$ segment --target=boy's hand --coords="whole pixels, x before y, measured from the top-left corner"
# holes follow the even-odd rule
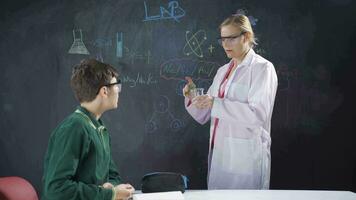
[[[103,187],[107,189],[110,189],[114,187],[114,185],[109,182],[107,182],[103,184]]]
[[[116,200],[126,200],[131,197],[133,193],[135,190],[133,186],[129,184],[121,184],[116,186],[115,185],[114,189],[116,193]]]

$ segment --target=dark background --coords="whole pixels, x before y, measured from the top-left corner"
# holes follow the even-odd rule
[[[355,109],[356,19],[356,6],[353,0],[311,0],[245,1],[211,0],[173,1],[170,5],[168,0],[55,0],[51,1],[31,0],[2,0],[0,6],[0,176],[20,176],[29,180],[40,193],[44,156],[51,131],[78,106],[69,86],[71,67],[85,58],[95,58],[118,67],[123,84],[123,91],[120,95],[119,109],[107,112],[103,117],[112,136],[112,149],[115,160],[124,179],[140,190],[140,179],[144,174],[155,171],[173,171],[189,176],[191,189],[206,189],[206,182],[209,124],[202,126],[195,122],[184,109],[183,98],[180,93],[185,75],[191,75],[200,87],[208,88],[218,67],[228,62],[221,47],[215,42],[219,34],[218,26],[228,16],[240,9],[254,22],[253,28],[259,41],[255,51],[272,62],[277,70],[279,83],[272,122],[272,160],[271,189],[319,189],[356,191]],[[79,28],[82,32],[82,41],[90,55],[68,53],[74,41],[73,30],[77,31],[75,36],[78,40]],[[160,5],[166,18],[145,21],[145,2],[148,16],[160,15]],[[123,35],[122,57],[116,55],[120,46],[117,42],[117,32]]]

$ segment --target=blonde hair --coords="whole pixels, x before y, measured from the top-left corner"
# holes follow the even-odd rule
[[[233,15],[227,18],[219,25],[220,31],[223,26],[225,26],[232,25],[238,28],[239,28],[242,33],[247,33],[247,37],[250,47],[257,45],[256,39],[250,22],[247,16],[240,14],[236,14],[238,15]]]

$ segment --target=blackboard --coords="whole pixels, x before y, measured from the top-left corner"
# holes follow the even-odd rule
[[[277,70],[279,83],[272,123],[272,188],[353,188],[351,172],[355,169],[355,154],[348,151],[349,159],[344,164],[348,171],[335,182],[331,181],[326,184],[323,178],[327,171],[314,174],[314,168],[306,167],[299,171],[304,159],[318,167],[324,166],[325,160],[304,155],[316,146],[325,149],[333,140],[328,131],[330,123],[339,115],[348,119],[349,111],[344,110],[348,97],[340,82],[350,69],[351,64],[346,56],[352,36],[355,32],[355,26],[346,26],[338,42],[334,41],[329,28],[344,23],[353,24],[355,4],[348,0],[338,1],[261,1],[203,0],[186,1],[150,0],[59,0],[49,1],[7,1],[1,16],[0,53],[1,72],[0,77],[1,132],[0,147],[1,157],[0,176],[17,175],[29,179],[40,192],[44,155],[50,133],[77,105],[69,85],[71,67],[85,58],[95,58],[118,68],[123,85],[118,109],[106,113],[103,118],[112,136],[112,152],[123,178],[140,190],[140,179],[144,174],[155,171],[170,171],[185,174],[190,180],[189,187],[193,189],[206,188],[207,159],[209,134],[209,124],[202,126],[195,122],[184,109],[181,91],[185,83],[184,76],[190,75],[199,86],[208,89],[217,69],[228,61],[217,41],[220,23],[228,16],[237,12],[246,14],[252,23],[258,42],[255,51],[272,62]],[[345,133],[339,145],[346,149],[353,145],[355,136]],[[325,40],[333,47],[333,57],[328,57],[328,52],[325,48]],[[336,19],[327,18],[331,12],[340,17]],[[311,173],[315,179],[312,184],[308,178]],[[341,74],[339,64],[345,65]],[[330,153],[337,156],[342,150]],[[297,151],[303,146],[307,147],[301,152]],[[297,172],[291,174],[286,167]],[[324,143],[318,142],[322,136]],[[343,124],[342,119],[336,123]]]

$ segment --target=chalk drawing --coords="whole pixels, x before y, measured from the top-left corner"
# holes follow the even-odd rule
[[[256,26],[257,25],[258,19],[253,16],[249,15],[246,14],[248,13],[247,9],[241,8],[243,9],[239,9],[237,10],[235,15],[243,15],[247,16],[252,26]]]
[[[123,57],[123,33],[121,32],[117,32],[116,37],[116,42],[117,46],[116,47],[116,57],[121,58]]]
[[[213,53],[213,49],[216,48],[211,44],[208,49],[210,50],[208,51],[212,54]]]
[[[183,53],[188,56],[191,55],[196,55],[196,56],[201,58],[203,57],[203,53],[201,47],[205,40],[207,40],[206,33],[204,30],[200,30],[193,34],[192,35],[190,31],[186,31],[185,37],[186,41],[186,43],[184,47],[183,48]]]
[[[158,129],[163,128],[168,128],[175,132],[179,130],[183,127],[184,127],[184,123],[179,119],[175,118],[173,114],[169,111],[170,106],[170,102],[167,96],[161,95],[160,95],[157,100],[154,104],[154,111],[152,115],[148,121],[145,126],[146,133],[150,133],[151,134],[157,131]],[[159,123],[163,120],[160,118],[164,118],[166,120],[170,121],[168,127],[167,124]]]
[[[143,21],[152,21],[168,19],[172,19],[176,21],[177,22],[179,22],[179,19],[185,16],[185,12],[184,9],[180,7],[178,1],[171,1],[168,3],[168,7],[167,10],[164,6],[160,6],[159,8],[160,12],[158,15],[154,15],[150,16],[148,14],[148,7],[146,1],[144,1],[145,15],[145,17]]]
[[[73,30],[73,36],[74,40],[72,45],[68,52],[70,54],[81,54],[88,55],[90,54],[85,45],[83,41],[82,30],[80,29],[75,29],[77,30]]]
[[[103,62],[104,62],[103,55],[102,57],[102,53],[100,50],[100,52],[96,54],[96,60]]]

